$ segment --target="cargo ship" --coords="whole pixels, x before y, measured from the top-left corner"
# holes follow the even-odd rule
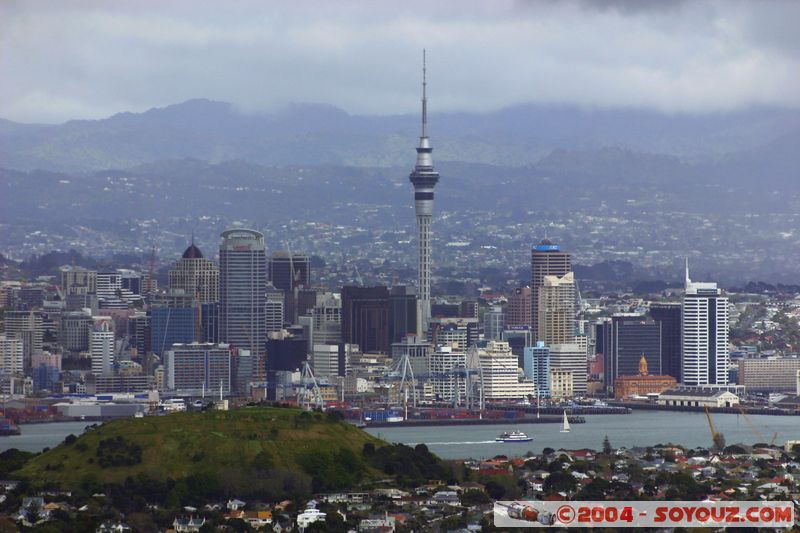
[[[4,419],[0,419],[0,436],[20,435],[21,431],[19,427],[13,422],[9,419],[2,418]]]

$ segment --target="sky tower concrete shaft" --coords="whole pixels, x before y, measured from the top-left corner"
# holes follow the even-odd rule
[[[427,330],[431,314],[430,290],[431,280],[431,223],[433,210],[434,196],[433,190],[439,179],[439,174],[433,168],[432,154],[433,150],[428,136],[427,127],[426,67],[425,51],[423,51],[422,120],[421,135],[419,145],[416,149],[417,155],[415,166],[409,177],[415,191],[415,208],[418,233],[419,274],[418,285],[420,307],[419,318],[423,328]]]

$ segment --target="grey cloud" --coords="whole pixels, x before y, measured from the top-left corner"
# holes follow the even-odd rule
[[[412,2],[394,3],[328,2],[267,3],[248,1],[227,3],[177,0],[165,3],[84,1],[80,2],[0,3],[0,117],[23,121],[59,121],[75,118],[97,118],[128,110],[139,111],[199,96],[228,101],[248,111],[271,110],[293,102],[325,102],[352,112],[388,114],[417,111],[421,48],[429,48],[431,107],[436,110],[489,110],[525,102],[570,104],[593,107],[635,107],[677,112],[705,112],[759,105],[800,107],[800,37],[793,27],[800,14],[800,4],[789,2],[578,1]]]

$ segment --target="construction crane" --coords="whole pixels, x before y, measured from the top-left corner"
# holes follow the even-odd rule
[[[760,431],[758,429],[744,410],[741,405],[737,404],[737,408],[744,418],[749,427],[750,427],[752,432],[756,435],[759,440],[758,442],[766,442],[766,438],[764,434]],[[775,432],[774,431],[772,437],[768,445],[773,447],[779,433]]]
[[[723,434],[716,431],[712,421],[708,407],[705,407],[705,412],[712,437],[713,445],[718,451],[722,451],[725,447],[725,439]]]
[[[741,414],[755,436],[759,439],[758,442],[767,442],[764,436],[753,423],[741,405],[737,404],[737,408]]]

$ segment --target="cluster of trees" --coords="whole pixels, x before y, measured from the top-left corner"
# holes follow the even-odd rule
[[[113,438],[104,439],[99,442],[96,454],[98,464],[103,468],[122,466],[132,466],[141,463],[142,457],[142,450],[140,445],[128,441],[121,436]]]
[[[421,484],[428,480],[437,480],[454,481],[454,475],[451,467],[433,454],[428,449],[424,444],[419,444],[414,447],[400,444],[378,447],[371,443],[366,443],[363,448],[362,455],[369,465],[389,475],[396,476],[399,485],[405,487],[413,487]]]

